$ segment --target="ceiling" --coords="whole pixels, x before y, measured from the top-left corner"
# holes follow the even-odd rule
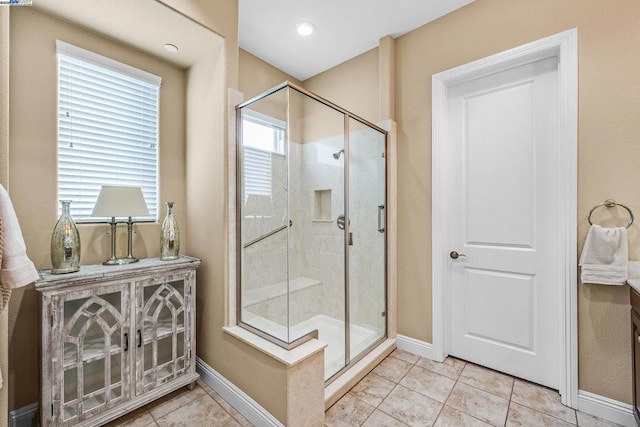
[[[379,39],[387,35],[397,37],[475,0],[239,0],[239,35],[240,47],[294,77],[302,81],[378,46]],[[34,7],[42,11],[155,55],[187,69],[202,55],[219,44],[222,39],[211,31],[154,0],[38,0],[33,2]],[[316,31],[307,38],[297,35],[295,25],[303,20],[315,24]],[[167,52],[163,47],[166,42],[180,47],[177,53]],[[155,23],[152,25],[139,25],[142,23]]]
[[[378,46],[379,39],[387,35],[399,36],[474,1],[470,0],[270,0],[239,0],[239,39],[240,47],[279,69],[302,81]],[[303,37],[296,33],[296,22],[309,21],[317,28],[311,36]]]
[[[138,49],[152,54],[183,68],[188,68],[203,55],[222,43],[222,38],[206,28],[154,0],[34,0],[33,7],[41,11]],[[164,47],[164,43],[171,43],[179,48],[178,52],[168,52]],[[154,23],[152,25],[142,23]]]

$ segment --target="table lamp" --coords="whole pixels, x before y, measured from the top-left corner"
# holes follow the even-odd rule
[[[103,185],[99,194],[91,216],[102,217],[111,217],[110,225],[111,231],[111,257],[102,264],[107,265],[120,265],[138,262],[139,260],[132,255],[132,231],[133,221],[132,217],[139,216],[149,216],[148,209],[141,188],[137,187],[113,186]],[[127,217],[128,233],[128,255],[124,258],[116,259],[116,217]]]

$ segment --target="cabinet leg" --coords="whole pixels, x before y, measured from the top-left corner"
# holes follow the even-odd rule
[[[186,386],[188,390],[193,390],[195,388],[196,384],[196,382],[194,381],[190,383]]]

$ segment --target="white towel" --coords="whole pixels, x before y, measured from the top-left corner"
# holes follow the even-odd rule
[[[604,228],[597,225],[592,225],[589,230],[586,238],[580,259],[581,273],[581,279],[582,283],[586,283],[612,285],[625,285],[628,274],[628,248],[627,231],[625,227],[609,228]]]
[[[26,248],[16,214],[8,194],[2,185],[0,185],[0,215],[2,218],[2,236],[3,244],[2,259],[0,267],[0,285],[4,288],[10,289],[25,286],[38,280],[38,273],[32,261],[27,257]]]

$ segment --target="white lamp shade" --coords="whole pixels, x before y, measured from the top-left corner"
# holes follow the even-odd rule
[[[148,209],[140,187],[112,186],[102,186],[91,216],[104,217],[124,217],[145,216],[149,215]]]

